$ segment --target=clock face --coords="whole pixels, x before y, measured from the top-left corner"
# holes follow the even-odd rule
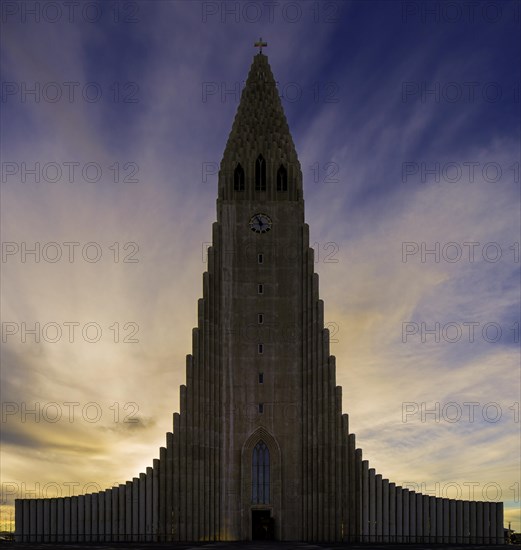
[[[253,215],[249,222],[249,226],[251,230],[257,233],[265,233],[269,231],[272,226],[272,222],[270,218],[265,214],[260,213]]]

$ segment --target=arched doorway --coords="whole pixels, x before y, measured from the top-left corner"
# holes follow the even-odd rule
[[[242,513],[241,526],[242,538],[246,540],[271,540],[280,539],[282,522],[281,511],[281,471],[280,448],[274,437],[266,429],[261,427],[250,435],[243,447],[241,461],[241,507]]]

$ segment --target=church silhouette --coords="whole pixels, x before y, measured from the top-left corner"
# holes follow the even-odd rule
[[[326,542],[391,542],[503,544],[503,503],[446,499],[422,494],[395,485],[368,465],[349,430],[348,414],[342,414],[342,388],[336,385],[335,360],[329,349],[329,332],[324,327],[324,313],[304,209],[302,174],[295,147],[261,40],[247,79],[220,166],[218,182],[217,221],[213,224],[212,245],[208,250],[208,270],[203,275],[203,296],[198,302],[198,326],[193,331],[192,353],[186,359],[186,384],[180,387],[180,412],[173,415],[173,429],[150,468],[125,483],[97,493],[61,498],[15,500],[16,540],[21,542],[224,541],[259,539]]]

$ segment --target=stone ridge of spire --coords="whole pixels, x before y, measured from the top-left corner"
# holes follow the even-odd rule
[[[287,162],[300,167],[296,151],[279,95],[275,80],[266,55],[260,53],[255,55],[245,85],[224,152],[221,166],[241,160],[254,157],[261,153],[267,158],[271,157],[278,160]]]

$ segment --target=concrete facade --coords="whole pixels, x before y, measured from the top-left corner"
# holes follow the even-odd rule
[[[329,352],[329,332],[324,326],[324,304],[319,298],[319,281],[314,269],[314,251],[309,245],[309,228],[305,222],[301,169],[267,58],[261,53],[255,56],[223,156],[219,176],[217,220],[213,225],[212,245],[208,250],[208,271],[203,274],[203,296],[198,302],[198,326],[193,330],[192,353],[186,358],[186,384],[180,388],[180,412],[173,415],[173,431],[167,434],[166,443],[145,473],[101,493],[63,499],[23,500],[16,501],[16,538],[23,542],[157,541],[246,540],[263,536],[279,540],[373,542],[498,542],[502,525],[502,503],[461,503],[416,493],[390,482],[368,465],[349,430],[349,417],[342,413],[342,392],[336,384],[335,359]]]

